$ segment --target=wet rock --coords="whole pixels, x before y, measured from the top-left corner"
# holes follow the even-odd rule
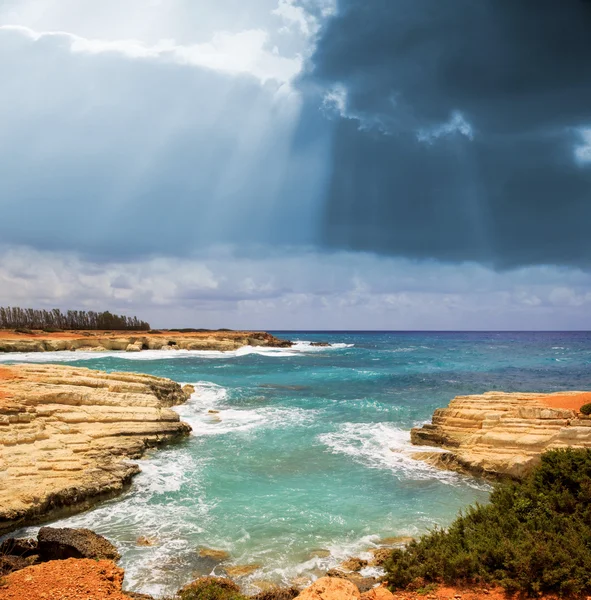
[[[326,549],[314,549],[309,554],[310,558],[327,558],[331,556],[331,554],[330,550]]]
[[[309,587],[302,591],[298,597],[299,600],[359,600],[361,596],[359,591],[355,585],[345,579],[337,577],[324,577],[319,579]]]
[[[254,564],[236,565],[232,566],[224,567],[226,574],[231,577],[243,577],[251,574],[261,568],[261,564]]]
[[[135,342],[137,343],[128,344],[126,347],[125,351],[128,352],[141,352],[142,350],[142,343],[140,342]]]
[[[227,551],[208,548],[203,547],[199,549],[198,553],[200,557],[204,558],[208,558],[212,559],[217,562],[222,562],[229,559],[231,555]]]
[[[190,396],[195,393],[195,388],[193,385],[187,384],[182,387],[182,391],[188,396]]]
[[[87,529],[56,528],[48,527],[42,527],[38,534],[38,542],[39,554],[42,561],[61,560],[72,558],[85,558],[99,560],[119,560],[120,556],[114,545],[109,542],[106,538]]]
[[[157,539],[153,537],[141,536],[137,538],[136,543],[138,546],[142,546],[146,547],[155,546],[157,543]]]
[[[409,536],[393,536],[391,537],[387,537],[383,538],[378,541],[378,545],[383,546],[392,547],[390,548],[396,547],[403,546],[409,543],[415,539]]]
[[[330,343],[324,342],[313,342],[309,345],[315,347],[330,347],[331,345]]]
[[[360,558],[353,557],[341,563],[341,567],[347,570],[357,572],[369,565],[368,564],[368,561]]]

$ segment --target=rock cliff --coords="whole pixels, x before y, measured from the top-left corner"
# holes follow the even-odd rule
[[[22,525],[85,509],[95,501],[118,494],[139,470],[138,466],[127,459],[140,458],[147,448],[187,435],[191,430],[170,407],[186,401],[192,391],[189,385],[183,390],[176,382],[151,376],[126,373],[107,373],[81,368],[51,365],[18,365],[0,368],[0,534]]]
[[[591,447],[591,419],[580,414],[579,409],[582,405],[591,401],[591,392],[573,392],[549,394],[489,392],[481,395],[458,396],[452,400],[447,408],[435,410],[431,423],[411,430],[411,442],[416,445],[439,446],[447,452],[417,452],[414,456],[437,466],[479,474],[520,478],[536,464],[544,451],[557,448],[572,447]]]
[[[94,331],[45,333],[40,331],[27,333],[21,333],[14,331],[0,330],[0,352],[33,352],[82,350],[87,351],[119,351],[138,352],[144,350],[200,350],[231,351],[246,346],[289,347],[291,342],[277,338],[266,332],[246,332],[226,331],[181,333],[177,332],[164,332],[148,333],[144,332],[130,333],[118,333]]]

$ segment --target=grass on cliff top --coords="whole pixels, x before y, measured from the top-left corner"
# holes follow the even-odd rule
[[[521,482],[506,482],[497,484],[487,505],[475,505],[459,516],[447,530],[436,529],[419,540],[412,542],[403,550],[395,550],[385,565],[387,582],[392,589],[419,587],[432,583],[460,584],[483,583],[500,585],[508,591],[534,596],[544,593],[563,595],[591,595],[591,450],[553,450],[544,454],[538,467]]]

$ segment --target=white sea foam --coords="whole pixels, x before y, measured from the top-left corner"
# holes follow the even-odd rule
[[[297,341],[291,348],[280,348],[252,346],[245,346],[233,351],[177,350],[146,350],[134,353],[130,353],[123,351],[74,351],[14,353],[0,353],[0,362],[71,362],[110,357],[133,361],[143,361],[191,358],[198,357],[208,359],[233,358],[251,355],[270,356],[282,358],[312,353],[340,350],[354,346],[351,344],[340,343],[329,346],[312,346],[310,341]]]
[[[312,421],[319,411],[298,408],[264,407],[253,409],[239,409],[227,405],[228,393],[227,389],[214,383],[201,381],[194,384],[195,392],[191,397],[188,402],[175,408],[183,420],[191,425],[194,435],[218,435],[237,432],[242,432],[262,428],[269,429],[279,427],[288,427]]]
[[[437,469],[419,460],[413,459],[412,454],[419,451],[442,452],[441,448],[421,447],[420,449],[410,443],[410,432],[389,423],[344,423],[335,432],[323,433],[318,436],[319,441],[327,446],[331,453],[348,455],[354,460],[370,468],[391,470],[394,474],[405,479],[424,480],[438,479],[443,482],[451,484],[466,483],[466,479],[454,473]]]

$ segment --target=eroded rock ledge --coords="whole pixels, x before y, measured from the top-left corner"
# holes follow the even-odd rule
[[[245,346],[290,347],[292,343],[286,340],[281,340],[266,332],[219,331],[182,333],[176,332],[129,332],[79,331],[48,333],[40,331],[24,333],[16,331],[0,330],[0,352],[34,352],[57,351],[123,351],[138,352],[144,350],[197,350],[232,351]]]
[[[591,401],[591,392],[564,392],[553,394],[487,392],[481,395],[458,396],[452,400],[447,408],[435,410],[431,423],[411,430],[411,442],[416,445],[439,446],[447,452],[417,452],[415,457],[445,468],[482,475],[522,477],[538,462],[541,454],[547,450],[568,447],[582,448],[591,446],[591,419],[580,414],[579,409],[582,405]]]
[[[170,407],[185,402],[193,390],[188,386],[184,389],[173,381],[148,375],[125,373],[106,373],[83,368],[52,365],[18,365],[0,368],[0,534],[30,523],[85,509],[98,500],[117,495],[139,470],[139,466],[127,460],[141,457],[147,448],[187,435],[191,430]]]

